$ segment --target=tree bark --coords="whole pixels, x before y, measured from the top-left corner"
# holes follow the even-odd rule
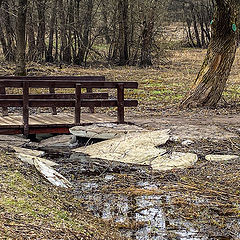
[[[152,64],[152,55],[151,57],[152,52],[153,38],[153,34],[155,19],[155,7],[154,5],[149,9],[149,13],[146,13],[145,19],[143,23],[142,39],[141,50],[140,66],[144,66],[144,67],[153,65]]]
[[[56,24],[57,7],[57,0],[54,0],[53,4],[51,17],[50,24],[49,42],[48,48],[46,54],[46,61],[49,62],[53,62],[54,58],[53,60],[53,48],[54,32],[55,28],[54,28]]]
[[[119,20],[119,52],[120,54],[119,65],[122,66],[127,64],[129,60],[128,47],[128,0],[119,0],[118,2]]]
[[[61,45],[62,58],[61,60],[65,63],[71,64],[71,48],[68,42],[67,37],[66,20],[65,13],[64,9],[63,0],[59,0],[58,2],[59,6],[59,13],[60,25],[61,33],[60,31]]]
[[[44,59],[46,47],[45,42],[45,33],[46,29],[45,24],[45,15],[46,1],[44,0],[37,0],[37,8],[39,24],[38,25],[37,43],[38,57],[40,62],[41,61]]]
[[[2,8],[4,9],[3,14],[4,23],[5,25],[6,35],[8,54],[7,61],[14,62],[15,60],[15,52],[16,48],[14,39],[14,35],[15,35],[14,31],[12,27],[12,23],[11,21],[9,12],[10,12],[9,6],[9,2],[5,1],[3,1]]]
[[[103,31],[105,39],[107,44],[110,44],[111,43],[111,39],[109,35],[108,21],[107,10],[108,12],[106,5],[106,1],[104,0],[102,2],[102,6],[101,10],[103,21]]]
[[[8,53],[7,44],[6,42],[4,33],[0,22],[0,42],[2,46],[4,57],[7,62],[8,60]]]
[[[19,0],[18,8],[17,23],[16,33],[17,47],[16,66],[16,70],[15,74],[18,75],[26,75],[26,70],[25,53],[26,47],[25,32],[26,20],[27,4],[27,0]]]
[[[216,9],[214,19],[212,25],[212,35],[206,56],[200,71],[196,79],[188,96],[181,102],[180,107],[195,107],[202,106],[215,107],[221,97],[225,87],[227,79],[228,79],[235,56],[237,46],[237,42],[238,30],[235,29],[239,27],[238,20],[240,4],[237,0],[216,0]]]
[[[35,61],[36,59],[36,47],[35,34],[34,29],[33,16],[33,4],[31,3],[30,2],[28,6],[27,19],[27,23],[26,30],[28,46],[27,59],[29,61]]]

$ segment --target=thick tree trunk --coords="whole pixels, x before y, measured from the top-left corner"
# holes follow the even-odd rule
[[[188,96],[184,99],[180,105],[180,107],[192,107],[205,106],[212,107],[216,106],[222,95],[224,89],[226,85],[235,56],[237,44],[237,35],[236,27],[238,27],[239,5],[238,0],[233,0],[229,1],[225,0],[216,0],[216,10],[212,26],[212,37],[210,41],[207,53],[201,69],[193,86]]]
[[[17,23],[16,33],[17,45],[16,67],[16,71],[15,74],[18,75],[26,75],[26,71],[25,52],[26,48],[25,31],[26,20],[27,4],[27,0],[19,0],[18,10]]]

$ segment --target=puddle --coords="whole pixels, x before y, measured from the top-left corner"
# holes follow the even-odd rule
[[[93,213],[94,215],[103,219],[113,221],[120,226],[121,231],[124,236],[139,240],[158,240],[173,239],[186,240],[193,239],[203,240],[208,238],[203,236],[194,228],[190,222],[177,219],[168,219],[162,206],[165,202],[170,202],[171,196],[150,195],[136,196],[128,196],[124,194],[103,194],[98,190],[104,186],[107,187],[110,181],[116,178],[112,175],[106,175],[102,177],[104,184],[90,180],[86,182],[82,181],[76,182],[77,188],[75,193],[78,198],[84,200],[83,206]],[[145,189],[158,189],[158,185],[147,182],[140,182],[139,185]],[[172,211],[174,211],[173,207]]]

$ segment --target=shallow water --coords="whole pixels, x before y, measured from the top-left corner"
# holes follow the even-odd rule
[[[122,194],[102,194],[98,191],[99,184],[94,182],[78,182],[78,189],[76,193],[77,197],[84,200],[84,206],[90,210],[95,216],[100,217],[105,220],[111,220],[122,226],[122,235],[139,240],[160,240],[169,239],[190,240],[209,239],[201,234],[192,226],[190,222],[184,221],[177,219],[167,219],[166,215],[162,206],[163,203],[170,200],[171,196],[147,195],[149,196],[129,196]],[[149,184],[148,182],[142,182],[138,185],[147,189],[157,188],[157,186],[153,184]],[[103,178],[106,180],[113,179],[114,175],[107,175]]]

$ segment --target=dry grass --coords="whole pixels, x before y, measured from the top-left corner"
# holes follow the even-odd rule
[[[73,198],[71,191],[66,191],[53,187],[47,182],[32,168],[20,163],[10,154],[0,152],[0,235],[0,239],[85,239],[103,239],[122,239],[114,228],[110,224],[93,217],[81,207],[81,201]]]
[[[139,99],[139,105],[137,109],[131,109],[130,112],[140,116],[148,115],[174,114],[177,110],[178,105],[188,91],[196,76],[200,68],[206,52],[206,50],[194,49],[182,49],[178,50],[169,50],[167,53],[168,58],[165,64],[159,65],[152,68],[124,67],[108,67],[102,66],[85,68],[74,66],[63,66],[62,69],[54,65],[45,65],[29,64],[28,69],[30,75],[102,75],[106,76],[107,80],[114,81],[137,81],[139,84],[139,89],[128,92],[128,97]],[[220,113],[228,113],[228,110],[235,111],[239,111],[239,107],[240,89],[239,85],[240,81],[240,72],[238,71],[240,60],[240,50],[238,50],[230,78],[227,84],[227,87],[219,106]],[[3,65],[0,74],[12,74],[14,71],[14,66],[7,65]]]

